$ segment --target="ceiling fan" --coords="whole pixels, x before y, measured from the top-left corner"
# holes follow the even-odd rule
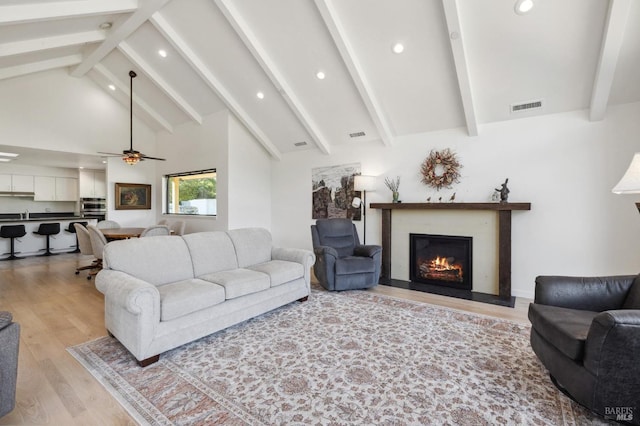
[[[139,161],[152,160],[167,161],[163,158],[151,157],[146,155],[138,151],[133,149],[133,80],[137,75],[133,70],[129,71],[130,81],[130,146],[128,150],[123,150],[122,154],[102,152],[97,152],[100,154],[105,154],[111,156],[121,156],[123,161],[130,165],[136,165]]]

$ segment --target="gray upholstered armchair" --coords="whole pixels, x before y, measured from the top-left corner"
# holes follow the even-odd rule
[[[631,424],[640,425],[640,276],[618,276],[582,278],[576,277],[542,276],[536,278],[535,301],[529,306],[529,318],[532,324],[531,341],[532,348],[542,363],[548,370],[555,384],[578,403],[607,418],[626,421]]]
[[[382,247],[375,245],[360,245],[358,234],[354,224],[348,219],[318,219],[315,225],[311,225],[312,240],[316,261],[314,265],[314,272],[321,285],[328,290],[345,290],[369,288],[377,285],[380,276]]]
[[[19,324],[12,322],[12,315],[8,312],[0,311],[0,418],[13,410],[15,406],[19,342],[20,328]]]

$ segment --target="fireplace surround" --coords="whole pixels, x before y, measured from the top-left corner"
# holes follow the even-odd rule
[[[410,254],[409,259],[410,265],[410,281],[452,288],[467,290],[472,290],[472,251],[473,241],[472,237],[443,235],[421,234],[410,233]]]

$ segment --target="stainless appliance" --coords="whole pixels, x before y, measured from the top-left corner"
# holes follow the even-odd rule
[[[85,218],[93,218],[99,221],[105,219],[106,213],[106,198],[80,198],[80,215]]]

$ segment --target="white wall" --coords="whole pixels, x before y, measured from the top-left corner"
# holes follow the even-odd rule
[[[217,170],[217,217],[202,217],[174,216],[186,222],[186,233],[228,229],[228,142],[228,131],[229,113],[225,111],[204,117],[202,125],[190,123],[175,127],[172,134],[162,132],[158,134],[158,155],[168,160],[164,162],[157,162],[157,173],[155,181],[157,220],[161,219],[162,207],[162,196],[160,191],[162,182],[162,177],[167,174],[202,170],[214,168]]]
[[[243,227],[263,227],[271,230],[271,162],[269,154],[263,148],[234,116],[230,116],[229,123],[229,184],[228,188],[229,198],[229,230]],[[286,199],[280,202],[287,203]]]
[[[461,129],[399,137],[391,149],[375,143],[353,144],[335,148],[331,155],[321,156],[314,150],[285,155],[282,161],[272,163],[272,200],[287,200],[287,203],[272,202],[272,231],[277,244],[311,248],[311,168],[356,162],[361,162],[362,174],[380,176],[377,191],[367,193],[367,202],[390,202],[392,193],[384,186],[383,177],[401,175],[400,199],[406,202],[424,202],[427,197],[448,199],[453,192],[457,192],[456,201],[488,201],[493,190],[508,177],[511,191],[509,202],[532,202],[532,211],[513,212],[512,246],[512,286],[514,295],[532,297],[535,276],[545,274],[589,275],[638,273],[640,246],[640,216],[633,203],[638,197],[613,195],[611,189],[624,173],[635,151],[640,151],[640,103],[610,107],[604,122],[588,122],[587,111],[582,111],[482,125],[478,137],[470,137]],[[431,149],[453,148],[463,165],[461,182],[452,189],[442,189],[439,194],[420,183],[420,166]],[[370,209],[367,214],[367,243],[380,243],[380,212]]]

